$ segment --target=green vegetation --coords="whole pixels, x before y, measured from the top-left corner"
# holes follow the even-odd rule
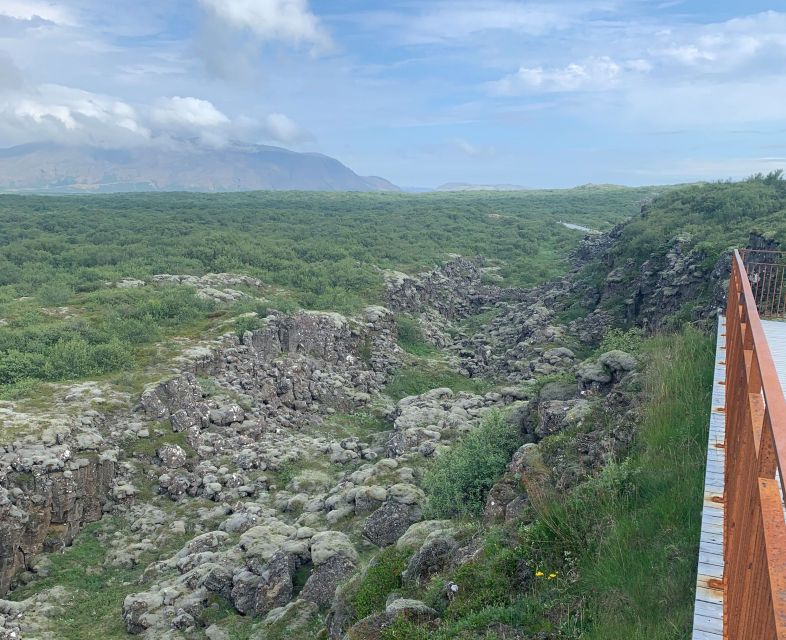
[[[586,595],[586,638],[631,640],[687,638],[691,623],[701,509],[714,354],[713,340],[689,328],[680,335],[656,337],[646,343],[644,356],[651,365],[645,382],[648,399],[639,435],[638,448],[628,464],[614,467],[606,474],[608,489],[599,490],[599,501],[585,503],[560,526],[553,527],[554,539],[565,541],[565,550],[571,549],[580,562],[578,592]],[[583,522],[583,530],[597,533],[577,539],[572,533],[565,537],[568,528]]]
[[[786,240],[786,181],[779,170],[766,176],[757,175],[745,181],[692,185],[669,191],[658,197],[648,208],[644,216],[635,218],[624,229],[615,249],[615,258],[618,264],[624,264],[625,259],[632,258],[638,262],[645,260],[652,252],[664,251],[671,239],[678,235],[692,236],[695,248],[705,255],[707,266],[711,267],[723,251],[731,247],[745,246],[750,232],[755,229],[767,237],[782,241]]]
[[[353,598],[356,619],[361,619],[375,612],[384,611],[388,594],[401,586],[401,574],[406,568],[410,553],[406,550],[399,550],[393,545],[382,550],[371,562],[365,572]]]
[[[496,411],[484,419],[481,425],[465,436],[446,453],[438,457],[434,465],[429,471],[424,483],[428,490],[427,516],[434,519],[461,516],[481,516],[488,491],[504,470],[511,456],[521,443],[517,428]]]
[[[636,327],[625,330],[618,328],[613,328],[607,331],[602,340],[600,345],[597,350],[599,354],[614,350],[620,350],[635,355],[639,354],[644,344],[644,332],[640,329]]]
[[[465,391],[478,394],[486,393],[494,388],[494,384],[487,380],[479,378],[469,378],[438,364],[424,362],[401,368],[395,373],[385,389],[385,393],[397,401],[407,396],[418,395],[435,388],[444,387],[450,388],[454,393]]]
[[[486,256],[502,263],[499,272],[504,284],[533,284],[562,273],[567,267],[565,257],[582,236],[556,222],[566,218],[594,228],[605,228],[637,212],[637,202],[654,190],[618,188],[483,194],[350,194],[262,192],[237,194],[123,194],[62,197],[0,195],[0,396],[15,397],[34,380],[61,381],[134,370],[156,359],[150,345],[174,337],[197,336],[229,315],[230,311],[198,298],[190,288],[149,286],[116,290],[106,285],[124,278],[147,279],[158,273],[202,275],[211,272],[235,272],[256,276],[275,289],[263,292],[265,300],[236,304],[230,313],[255,311],[261,319],[270,307],[288,311],[296,307],[352,312],[368,302],[381,302],[382,276],[379,267],[413,272],[439,264],[451,253]],[[242,319],[233,327],[239,332],[257,325],[253,319]]]
[[[65,599],[55,604],[63,608],[62,614],[57,617],[57,638],[64,640],[102,640],[110,638],[126,638],[127,634],[121,614],[121,607],[125,596],[139,590],[138,580],[142,574],[145,566],[152,560],[152,554],[146,554],[140,565],[130,568],[104,566],[108,544],[108,532],[116,523],[103,521],[86,526],[75,540],[73,545],[59,554],[51,554],[47,556],[50,562],[48,575],[13,591],[10,597],[18,601],[56,586],[62,587],[67,591]],[[168,542],[164,551],[170,551],[180,546],[184,540],[175,537]]]
[[[609,640],[676,640],[688,637],[691,624],[713,359],[712,339],[689,328],[679,334],[652,338],[641,343],[642,360],[649,363],[644,378],[646,400],[635,446],[629,458],[606,466],[600,473],[568,493],[529,494],[534,504],[519,520],[486,532],[481,552],[451,573],[435,577],[421,597],[441,614],[442,622],[437,632],[407,621],[399,621],[384,632],[385,640],[428,638],[438,640],[459,637],[504,638],[500,625],[509,625],[526,633],[548,632],[562,638]],[[459,592],[450,602],[443,599],[443,586],[448,579],[459,585]],[[445,464],[445,480],[423,484],[427,487],[453,486]]]
[[[351,414],[343,413],[335,413],[326,420],[326,425],[338,438],[351,437],[356,437],[365,438],[375,433],[390,429],[391,425],[381,416],[369,411],[357,411]]]
[[[427,357],[437,352],[436,347],[425,340],[422,330],[416,319],[405,315],[399,315],[396,319],[396,323],[398,335],[398,343],[405,352],[421,357]]]

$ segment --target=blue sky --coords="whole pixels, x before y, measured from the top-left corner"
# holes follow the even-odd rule
[[[679,0],[573,0],[554,2],[503,0],[362,1],[358,0],[61,0],[0,0],[0,146],[47,140],[119,148],[146,145],[213,147],[246,142],[278,145],[335,156],[361,174],[378,174],[404,186],[434,186],[450,181],[557,187],[593,182],[644,184],[739,177],[786,166],[786,6],[782,3]]]

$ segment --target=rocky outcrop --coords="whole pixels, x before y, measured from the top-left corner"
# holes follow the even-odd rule
[[[456,255],[453,259],[431,271],[412,276],[400,272],[388,271],[384,272],[386,305],[394,311],[421,312],[435,312],[449,320],[460,319],[477,312],[481,307],[498,302],[514,300],[524,293],[519,289],[505,289],[483,282],[482,257],[471,260]]]
[[[0,596],[7,593],[14,575],[31,567],[34,557],[43,551],[55,551],[67,546],[85,524],[99,519],[115,497],[130,498],[134,491],[122,492],[114,483],[117,451],[107,449],[98,431],[104,418],[94,411],[73,422],[66,422],[39,435],[6,445],[0,454]]]

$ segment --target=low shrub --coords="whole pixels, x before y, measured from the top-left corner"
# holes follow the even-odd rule
[[[424,486],[428,488],[427,515],[433,518],[445,518],[459,516],[477,516],[482,514],[488,491],[503,472],[512,454],[522,442],[518,430],[502,414],[495,412],[487,417],[480,426],[467,435],[445,454],[441,455],[427,475]]]
[[[365,573],[354,596],[355,617],[361,619],[371,614],[385,609],[386,600],[389,594],[401,586],[401,573],[406,569],[409,553],[405,550],[399,550],[394,545],[384,549],[372,560]]]

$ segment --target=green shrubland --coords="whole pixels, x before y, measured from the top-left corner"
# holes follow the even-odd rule
[[[566,256],[582,235],[561,226],[557,220],[570,220],[601,229],[636,213],[638,200],[653,193],[652,188],[609,190],[575,190],[485,194],[350,194],[261,192],[234,194],[124,194],[58,197],[0,195],[0,395],[11,398],[32,381],[69,380],[137,369],[148,355],[145,346],[174,336],[199,335],[213,315],[229,312],[197,298],[190,288],[148,286],[135,289],[113,289],[108,284],[127,277],[143,279],[159,273],[202,275],[211,272],[235,272],[256,276],[272,288],[260,299],[236,304],[232,313],[255,311],[261,319],[271,308],[287,312],[299,307],[353,313],[365,304],[382,302],[383,279],[379,267],[414,272],[442,263],[452,252],[468,256],[480,254],[499,261],[504,284],[532,284],[563,272],[567,267]],[[425,355],[429,346],[409,330],[404,320],[403,345]],[[234,326],[238,333],[258,325],[254,319],[243,319]]]

